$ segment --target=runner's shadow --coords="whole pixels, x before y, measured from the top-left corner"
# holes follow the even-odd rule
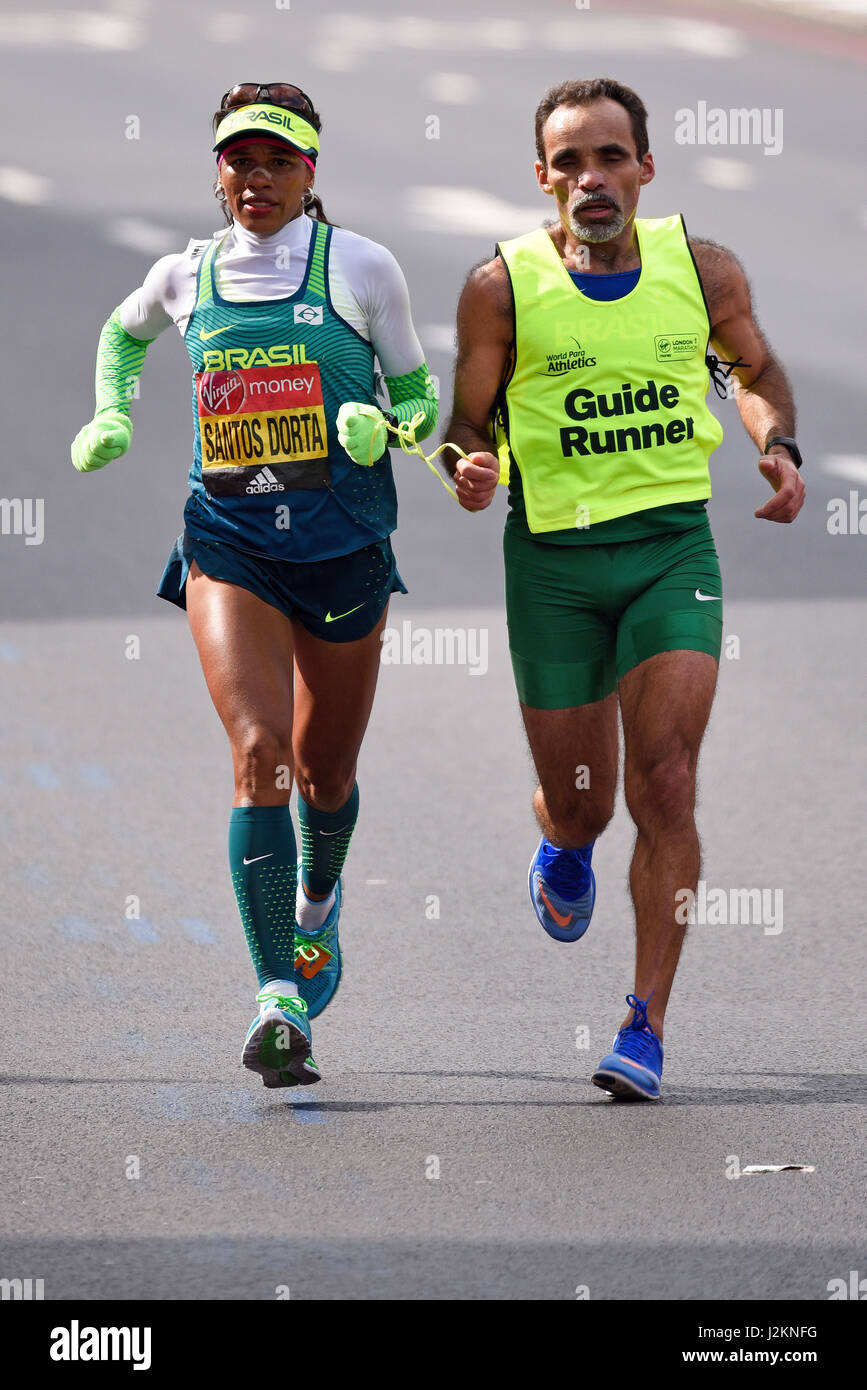
[[[87,1086],[136,1086],[143,1085],[162,1086],[205,1085],[211,1087],[226,1087],[226,1076],[208,1078],[196,1075],[149,1077],[136,1076],[130,1077],[73,1077],[34,1075],[0,1075],[0,1088],[4,1085],[34,1086],[38,1085]]]
[[[658,1104],[668,1108],[682,1106],[712,1106],[788,1105],[797,1106],[855,1104],[867,1104],[867,1076],[860,1074],[808,1074],[789,1072],[744,1072],[731,1075],[760,1076],[795,1081],[794,1087],[690,1086],[673,1083],[665,1089]],[[430,1107],[511,1108],[603,1107],[621,1110],[642,1103],[616,1100],[590,1083],[589,1076],[553,1077],[531,1073],[487,1072],[461,1072],[462,1078],[553,1081],[569,1083],[586,1092],[572,1097],[463,1099],[438,1098],[328,1101],[322,1093],[313,1102],[320,1111],[333,1113],[376,1112],[396,1108]],[[364,1073],[367,1076],[407,1076],[449,1078],[453,1074],[446,1071]]]
[[[732,1076],[763,1077],[796,1083],[793,1087],[698,1086],[666,1083],[660,1104],[666,1107],[689,1106],[709,1106],[790,1105],[794,1106],[867,1105],[867,1074],[806,1074],[794,1072],[743,1072],[728,1073]],[[626,1109],[632,1103],[617,1101],[590,1083],[589,1075],[567,1077],[525,1072],[461,1072],[461,1079],[534,1081],[572,1085],[583,1093],[575,1096],[532,1098],[454,1098],[442,1097],[378,1100],[328,1100],[324,1091],[315,1090],[308,1102],[283,1101],[291,1108],[302,1109],[305,1104],[330,1113],[375,1113],[397,1108],[406,1109],[424,1107],[458,1108],[595,1107]],[[83,1077],[0,1075],[0,1085],[45,1086],[191,1086],[226,1087],[226,1075],[208,1079],[201,1076],[145,1077]],[[425,1077],[455,1080],[450,1071],[402,1071],[358,1073],[357,1077]],[[272,1098],[283,1097],[284,1092],[273,1091]]]

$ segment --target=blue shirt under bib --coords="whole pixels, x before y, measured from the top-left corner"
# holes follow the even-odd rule
[[[590,298],[599,301],[611,301],[621,298],[635,288],[641,273],[641,266],[632,270],[607,274],[590,274],[585,272],[569,271],[570,276],[579,290]]]

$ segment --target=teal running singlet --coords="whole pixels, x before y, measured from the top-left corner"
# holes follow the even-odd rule
[[[336,415],[345,401],[375,404],[373,347],[334,310],[328,288],[328,263],[332,226],[314,221],[306,272],[297,291],[286,299],[236,302],[223,299],[216,288],[213,263],[222,243],[212,240],[202,257],[196,283],[196,303],[183,336],[193,365],[194,458],[190,474],[191,494],[184,511],[186,529],[192,537],[219,542],[274,559],[312,562],[345,554],[387,537],[396,526],[397,502],[388,450],[370,467],[355,465],[337,441]]]

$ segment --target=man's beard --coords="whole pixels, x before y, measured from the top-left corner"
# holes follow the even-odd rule
[[[618,206],[605,202],[614,214],[613,220],[604,223],[592,221],[584,222],[580,220],[581,209],[586,206],[599,205],[598,200],[589,198],[573,204],[569,211],[569,221],[571,229],[576,236],[583,241],[594,243],[602,243],[613,239],[618,236],[625,226],[625,218]]]

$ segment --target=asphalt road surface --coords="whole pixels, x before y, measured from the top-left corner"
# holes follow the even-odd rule
[[[165,1],[93,11],[10,12],[2,18],[0,101],[21,134],[0,168],[0,229],[5,279],[3,491],[35,524],[0,534],[0,824],[5,860],[0,957],[4,1086],[0,1278],[44,1278],[46,1298],[271,1300],[282,1285],[300,1299],[519,1299],[826,1300],[829,1281],[863,1268],[864,1060],[866,534],[863,360],[865,197],[858,143],[864,120],[863,31],[791,22],[783,10],[577,8],[566,3],[442,5],[422,12],[304,2],[251,14]],[[701,766],[702,879],[731,910],[745,890],[762,890],[750,920],[697,923],[690,931],[667,1020],[663,1102],[619,1107],[588,1082],[620,1019],[631,983],[632,921],[626,879],[633,831],[623,803],[594,853],[600,895],[589,934],[571,948],[544,938],[527,903],[526,868],[536,843],[531,772],[513,690],[502,608],[502,504],[477,518],[459,512],[421,463],[395,456],[402,511],[394,548],[410,595],[392,600],[396,632],[460,630],[469,645],[464,664],[385,664],[360,768],[361,815],[345,873],[344,984],[313,1036],[326,1081],[304,1092],[267,1092],[239,1064],[256,991],[226,868],[231,763],[183,618],[153,592],[181,522],[190,447],[188,357],[173,330],[148,350],[130,455],[96,475],[74,473],[68,443],[90,415],[98,328],[159,255],[217,229],[208,118],[226,86],[259,73],[284,72],[312,93],[325,121],[318,183],[329,217],[390,246],[406,271],[419,332],[449,408],[454,306],[466,272],[502,238],[534,227],[549,211],[532,178],[532,111],[543,89],[564,76],[610,73],[637,88],[647,103],[658,177],[641,195],[645,217],[683,210],[690,231],[733,247],[749,270],[760,320],[796,387],[808,503],[792,528],[753,519],[768,492],[732,402],[718,404],[727,439],[712,460],[711,519],[724,571],[726,652]],[[699,105],[781,111],[782,148],[678,144],[676,112]],[[813,1171],[735,1175],[754,1164],[803,1164]]]

